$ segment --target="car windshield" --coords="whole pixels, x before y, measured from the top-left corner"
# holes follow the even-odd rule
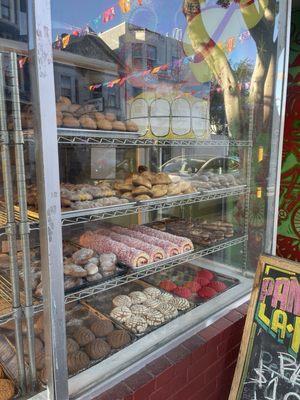
[[[205,161],[205,160],[182,159],[177,159],[171,160],[164,165],[163,170],[164,172],[171,173],[195,173],[204,165]]]

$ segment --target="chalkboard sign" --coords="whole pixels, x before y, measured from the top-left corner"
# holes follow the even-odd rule
[[[246,320],[239,356],[229,400],[300,400],[300,357],[299,353],[300,341],[300,286],[299,282],[300,272],[300,264],[275,257],[262,256],[259,261]]]

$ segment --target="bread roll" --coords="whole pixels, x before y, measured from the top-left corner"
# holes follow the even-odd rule
[[[64,127],[75,128],[80,128],[80,124],[78,119],[73,117],[64,117],[62,123],[62,124]]]
[[[99,112],[95,112],[94,115],[94,116],[96,120],[96,121],[105,119],[105,115],[103,113]]]
[[[116,182],[114,185],[114,189],[115,189],[121,192],[127,192],[132,191],[133,187],[131,184],[128,184]]]
[[[58,102],[59,103],[70,105],[71,105],[71,101],[68,97],[62,96],[60,96]]]
[[[138,201],[142,201],[151,200],[151,197],[148,195],[139,195],[135,197],[135,200]]]
[[[152,187],[151,181],[146,178],[143,176],[137,176],[132,179],[132,183],[136,186],[144,186],[148,188],[149,189],[153,188]]]
[[[76,341],[80,346],[84,346],[94,341],[95,339],[95,335],[87,328],[83,327],[79,327],[75,332],[73,336]]]
[[[115,114],[113,113],[106,113],[105,116],[106,120],[110,121],[111,122],[117,121],[115,120],[117,119]]]
[[[126,126],[126,130],[130,132],[138,132],[139,129],[137,124],[135,122],[131,121],[127,121],[125,124]]]
[[[71,104],[69,107],[69,111],[73,113],[76,113],[81,106],[78,104]]]
[[[86,346],[85,345],[85,350],[89,357],[93,360],[97,360],[106,356],[110,353],[111,349],[110,345],[104,340],[99,338],[96,339],[91,343]]]
[[[153,174],[153,173],[149,171],[145,171],[143,172],[142,172],[140,176],[143,176],[141,177],[148,179],[151,183],[151,181]]]
[[[93,119],[86,115],[84,115],[80,117],[79,121],[81,125],[84,129],[90,129],[95,130],[97,129],[97,125],[95,121]]]
[[[167,173],[159,172],[161,173],[153,174],[152,173],[151,181],[153,185],[166,184],[171,184],[172,182],[170,178]]]
[[[98,129],[102,130],[106,130],[108,131],[112,130],[112,123],[106,119],[101,119],[97,120],[97,125]]]
[[[132,194],[133,196],[146,195],[151,196],[152,194],[151,190],[144,186],[139,186],[137,187],[132,190]]]
[[[152,187],[152,194],[153,198],[158,198],[167,195],[168,191],[168,185],[156,185]]]
[[[177,195],[181,194],[181,189],[179,184],[177,183],[173,183],[169,185],[168,186],[168,190],[167,194],[171,196],[172,195]]]
[[[81,351],[76,352],[68,354],[67,360],[68,370],[70,374],[74,374],[83,369],[87,368],[90,362],[90,360],[88,356],[85,352]]]
[[[126,127],[124,123],[120,121],[114,121],[112,124],[112,129],[116,131],[126,131]]]

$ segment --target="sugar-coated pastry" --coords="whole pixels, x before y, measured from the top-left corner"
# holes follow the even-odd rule
[[[159,299],[155,298],[149,298],[142,304],[145,306],[149,308],[154,309],[158,308],[161,303],[161,301]]]
[[[174,291],[173,293],[176,295],[187,299],[191,297],[192,295],[192,293],[190,289],[186,287],[180,286],[178,286]]]
[[[209,280],[209,281],[213,280],[214,276],[214,274],[210,271],[206,269],[203,269],[197,273],[197,278],[204,278]]]
[[[178,311],[177,310],[172,304],[164,302],[162,302],[157,309],[159,311],[163,314],[166,320],[168,320],[174,318],[178,315]]]
[[[165,318],[163,314],[159,311],[155,309],[151,309],[145,316],[148,325],[153,326],[158,326],[162,324],[165,320]]]
[[[175,308],[176,306],[177,310],[183,311],[188,309],[189,307],[190,309],[190,304],[188,300],[184,298],[176,297],[174,297],[173,301],[171,303]]]
[[[129,333],[124,330],[114,330],[114,331],[110,333],[107,337],[107,342],[109,343],[112,348],[116,349],[126,345],[130,343],[131,339]]]
[[[143,292],[139,291],[134,291],[130,293],[129,294],[130,299],[131,297],[132,304],[139,304],[145,302],[147,299],[147,297]]]
[[[201,287],[200,283],[199,283],[196,281],[187,281],[189,282],[185,282],[183,286],[189,289],[193,293],[197,293],[197,292]],[[174,293],[176,293],[175,291]]]
[[[133,314],[141,316],[146,314],[149,310],[149,308],[142,304],[133,304],[130,309]]]
[[[163,302],[172,302],[174,298],[174,296],[172,294],[168,293],[162,293],[159,297],[158,299]]]
[[[14,385],[12,381],[8,379],[0,379],[0,400],[11,400],[13,397],[15,393],[15,389]]]
[[[95,341],[95,336],[93,332],[87,328],[85,327],[80,327],[74,332],[73,336],[76,341],[80,346],[84,346],[93,341],[94,339]]]
[[[118,306],[125,306],[130,307],[132,305],[132,301],[130,297],[126,295],[117,295],[112,301],[113,305],[117,307]]]
[[[147,330],[148,324],[145,318],[141,316],[133,315],[125,321],[125,326],[130,330],[135,333],[143,333]]]
[[[148,287],[146,288],[145,288],[143,292],[145,293],[147,297],[153,298],[157,298],[161,295],[161,291],[157,288],[153,287]]]
[[[110,316],[115,319],[121,322],[125,322],[132,314],[131,310],[128,307],[124,306],[118,306],[120,307],[116,307],[110,312]]]
[[[105,340],[98,338],[97,337],[94,341],[85,346],[85,350],[88,356],[93,360],[97,360],[106,356],[110,353],[111,349],[111,347]]]
[[[100,320],[96,320],[91,324],[90,328],[96,337],[104,337],[114,330],[114,328],[112,323],[110,320],[106,319],[101,320],[99,319]]]

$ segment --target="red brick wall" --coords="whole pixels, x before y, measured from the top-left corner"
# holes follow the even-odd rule
[[[212,325],[201,331],[180,345],[146,366],[141,370],[93,400],[227,400],[229,394],[238,354],[247,310],[247,303],[232,311]]]

